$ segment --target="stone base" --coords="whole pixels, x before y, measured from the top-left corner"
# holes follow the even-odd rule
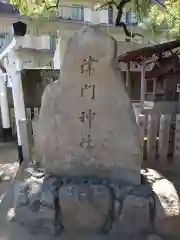
[[[72,234],[62,233],[61,237],[57,236],[47,236],[45,230],[43,235],[38,235],[34,232],[35,233],[30,233],[23,228],[23,227],[16,224],[12,223],[8,230],[5,230],[0,227],[0,235],[1,239],[12,240],[25,240],[23,239],[30,240],[58,240],[56,239],[63,240],[111,240],[120,240],[118,239],[125,240],[171,240],[171,238],[167,239],[162,238],[162,237],[157,234],[150,234],[138,236],[126,235],[116,236],[100,235],[96,234],[87,236],[74,235],[74,237]],[[173,238],[172,239],[172,240],[176,240],[178,239]]]
[[[14,192],[13,203],[1,211],[0,224],[0,237],[4,238],[3,231],[7,230],[5,234],[7,240],[16,240],[27,239],[31,240],[48,239],[72,240],[77,239],[88,240],[92,239],[103,240],[137,240],[175,240],[180,238],[180,216],[179,200],[173,185],[166,179],[156,177],[156,181],[152,185],[148,184],[150,178],[146,172],[143,173],[148,183],[137,186],[128,185],[126,186],[121,186],[114,183],[102,182],[81,181],[76,179],[59,179],[54,176],[46,176],[42,173],[33,172],[28,169],[31,174],[26,173],[24,178],[16,180],[14,187]],[[5,222],[10,208],[13,213],[11,219]],[[7,203],[9,198],[6,196],[0,207]],[[155,173],[151,172],[151,177]]]

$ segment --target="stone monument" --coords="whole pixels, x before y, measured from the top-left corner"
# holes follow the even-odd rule
[[[141,155],[141,151],[138,134],[138,130],[131,102],[125,90],[124,83],[117,63],[116,54],[117,50],[116,41],[105,33],[100,31],[96,28],[89,27],[89,28],[76,33],[69,43],[62,67],[60,80],[48,86],[43,95],[42,102],[37,129],[37,150],[43,160],[42,164],[48,173],[69,177],[75,176],[89,178],[95,177],[121,181],[131,183],[135,185],[140,184]]]
[[[23,230],[23,239],[58,239],[62,240],[87,239],[103,240],[110,239],[114,240],[119,239],[128,240],[161,239],[156,228],[156,205],[158,201],[149,183],[141,179],[141,150],[138,130],[130,100],[125,88],[122,76],[116,60],[117,45],[115,40],[96,26],[88,26],[75,34],[69,42],[62,66],[60,80],[48,85],[43,95],[41,108],[35,134],[35,148],[38,158],[36,162],[28,165],[15,183],[14,192],[14,213],[11,224],[22,230],[15,231],[17,236]],[[21,236],[16,239],[21,240]]]

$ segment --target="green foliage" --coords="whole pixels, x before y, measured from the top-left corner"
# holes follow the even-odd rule
[[[128,11],[130,10],[138,13],[138,20],[143,29],[145,33],[145,34],[150,33],[154,36],[158,36],[160,38],[165,39],[180,38],[180,0],[164,0],[164,4],[162,0],[129,0],[127,4],[124,7],[123,11]],[[121,3],[121,2],[125,2],[128,0],[114,0],[115,4],[117,5]],[[114,2],[106,0],[106,4],[108,2]]]
[[[119,4],[120,2],[127,1],[127,2],[124,6],[123,12],[124,11],[130,10],[134,12],[138,12],[138,18],[141,23],[142,28],[146,31],[148,31],[155,35],[164,36],[167,38],[180,38],[180,0],[165,0],[163,5],[161,0],[153,0],[157,3],[153,5],[151,0],[114,0],[114,3]],[[16,7],[22,14],[39,20],[53,16],[56,12],[60,6],[61,1],[55,0],[10,0],[10,3]],[[108,0],[71,0],[74,4],[76,1],[81,2],[99,3],[104,5],[104,3],[113,2]],[[54,6],[56,6],[57,1],[58,1],[58,8]]]
[[[153,0],[154,4],[153,5],[151,0],[132,0],[125,6],[126,10],[130,10],[138,13],[138,18],[139,22],[141,22],[142,29],[144,29],[146,33],[148,32],[155,36],[159,36],[159,38],[168,39],[177,38],[175,39],[180,38],[180,0],[164,0],[164,4],[163,5],[163,1],[157,0]],[[117,4],[124,0],[116,0]]]
[[[163,4],[159,4],[153,5],[151,4],[147,6],[149,10],[144,19],[142,17],[141,19],[144,24],[144,28],[145,26],[147,30],[149,29],[153,34],[165,37],[167,39],[176,38],[174,39],[180,38],[180,0],[165,0]]]
[[[22,15],[28,16],[34,18],[48,17],[52,14],[57,10],[57,8],[53,8],[47,9],[51,6],[53,6],[56,4],[56,0],[10,0],[10,3],[15,6],[14,7],[18,9]]]

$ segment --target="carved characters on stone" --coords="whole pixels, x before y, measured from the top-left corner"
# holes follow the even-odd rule
[[[86,91],[83,91],[91,88],[92,90],[92,97],[90,98],[95,99],[95,85],[87,84],[85,84],[84,87],[81,88],[81,97],[84,97],[84,92]]]
[[[91,76],[91,74],[94,69],[92,66],[93,64],[93,62],[97,62],[99,61],[95,59],[91,56],[89,56],[89,57],[83,60],[83,64],[80,66],[82,75],[84,72],[88,72],[88,75]]]
[[[87,112],[82,112],[80,117],[80,121],[83,123],[86,121],[84,120],[88,120],[88,128],[89,126],[88,130],[90,133],[92,126],[92,121],[93,121],[96,114],[96,113],[92,111],[93,110],[89,108]]]
[[[92,141],[91,129],[92,127],[92,121],[93,121],[96,114],[96,113],[92,111],[93,110],[89,108],[87,112],[82,112],[80,117],[79,118],[82,123],[84,123],[86,119],[88,122],[88,132],[87,139],[86,139],[83,137],[81,138],[80,147],[83,148],[85,147],[85,143],[87,148],[88,148],[93,146]]]
[[[88,139],[82,138],[81,137],[80,147],[82,148],[87,147],[85,148],[90,148],[94,146],[92,142],[92,137],[91,133],[88,133],[87,138]]]
[[[80,143],[80,148],[84,148],[84,147],[88,148],[93,147],[91,130],[92,126],[92,122],[96,114],[95,111],[94,113],[90,107],[87,111],[87,112],[84,111],[81,113],[80,120],[83,124],[85,121],[86,120],[88,120],[88,134],[86,138],[82,137]],[[88,75],[91,76],[91,72],[95,69],[92,66],[93,62],[97,62],[99,61],[95,59],[91,56],[89,56],[89,57],[83,60],[83,64],[81,66],[81,73],[88,72]],[[93,84],[84,84],[84,85],[81,89],[81,97],[85,97],[84,92],[86,91],[84,90],[92,89],[92,94],[91,99],[95,99],[95,87],[97,87]]]

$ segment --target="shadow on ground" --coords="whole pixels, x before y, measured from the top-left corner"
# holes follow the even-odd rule
[[[159,161],[145,161],[143,164],[143,168],[146,172],[147,178],[153,190],[156,193],[160,203],[161,212],[160,214],[162,218],[164,214],[164,220],[158,227],[161,234],[169,236],[168,240],[169,239],[180,239],[180,166],[171,162],[164,163]],[[157,213],[159,211],[158,206],[156,209]],[[159,215],[159,213],[156,214]],[[158,226],[158,221],[157,224]]]

